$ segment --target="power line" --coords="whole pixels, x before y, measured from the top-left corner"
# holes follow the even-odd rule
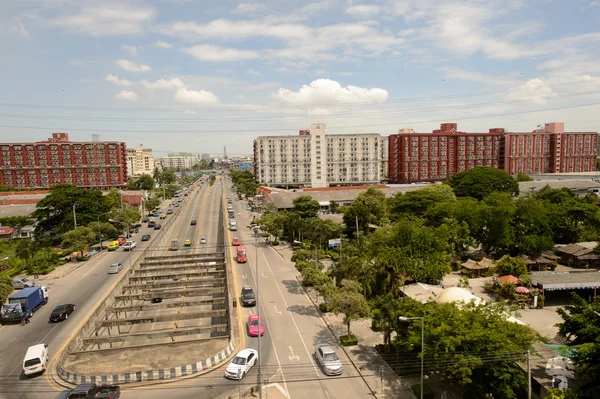
[[[158,133],[217,133],[221,134],[226,133],[259,133],[289,130],[280,128],[246,129],[224,130],[204,130],[200,129],[188,130],[149,130],[145,129],[141,130],[123,129],[97,129],[75,128],[69,128],[68,131],[95,132],[130,133],[143,133],[147,134]],[[458,120],[481,119],[485,118],[538,113],[544,112],[595,106],[600,105],[600,102],[582,104],[534,110],[505,112],[496,114],[491,114],[475,116],[452,116],[444,118],[443,120]],[[327,127],[328,130],[350,129],[362,128],[385,127],[403,126],[409,124],[440,123],[441,119],[428,119],[430,120],[412,121],[402,121],[387,123],[360,125],[347,125]],[[51,131],[57,129],[53,127],[30,126],[14,125],[0,125],[0,127],[7,128],[21,129],[42,130]]]
[[[11,118],[26,118],[42,120],[78,121],[91,122],[125,122],[138,123],[142,122],[155,123],[159,122],[178,123],[207,122],[239,122],[258,121],[301,120],[306,119],[306,116],[282,116],[260,117],[248,117],[244,116],[232,117],[186,118],[187,119],[175,118],[139,118],[117,117],[88,117],[66,116],[43,115],[29,114],[14,114],[0,113],[0,117]],[[409,109],[386,110],[366,112],[345,112],[328,115],[327,118],[339,118],[369,116],[377,116],[397,114],[405,114],[434,111],[440,111],[476,108],[499,105],[513,105],[534,103],[541,100],[555,100],[580,96],[591,95],[600,93],[598,90],[558,95],[543,96],[527,99],[519,99],[515,100],[454,105]]]
[[[229,112],[234,111],[260,111],[278,109],[308,109],[318,107],[362,106],[369,105],[393,104],[410,102],[423,101],[441,100],[471,97],[495,95],[509,93],[516,93],[540,89],[553,88],[590,83],[582,80],[559,83],[552,85],[544,85],[531,87],[477,92],[462,93],[445,95],[433,96],[410,97],[388,100],[385,103],[373,101],[328,103],[319,103],[300,105],[275,105],[264,107],[254,107],[245,109],[230,107],[207,107],[201,108],[179,107],[133,107],[121,108],[94,106],[61,105],[39,104],[7,103],[0,103],[0,107],[23,108],[59,109],[89,111],[106,111],[129,112],[154,111],[154,112],[165,111],[169,112],[174,111],[184,111],[188,110],[197,111],[225,111]]]

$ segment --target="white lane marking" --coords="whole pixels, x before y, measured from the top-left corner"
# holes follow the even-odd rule
[[[269,277],[268,276],[261,272],[262,276],[265,278]]]
[[[44,343],[46,337],[48,337],[58,326],[58,324],[54,324],[56,325],[40,340],[41,343]]]
[[[280,315],[282,314],[282,312],[278,310],[277,306],[274,306],[276,312]]]
[[[241,277],[244,279],[247,279],[248,275],[247,277],[247,274],[243,274]]]
[[[308,349],[306,343],[303,338],[299,328],[292,313],[293,312],[288,312],[289,315],[293,323],[303,345],[308,356],[311,361],[313,368],[317,376],[320,376],[319,370],[317,368],[312,358],[311,353]],[[277,281],[276,281],[271,267],[266,257],[262,251],[261,252],[262,256],[270,271],[274,281],[275,281],[275,285],[287,309],[289,309],[289,305],[286,300]]]
[[[289,347],[290,353],[291,353],[288,357],[290,361],[295,360],[300,361],[300,357],[298,355],[294,355],[293,349],[290,345]]]
[[[99,259],[98,263],[89,270],[79,279],[80,281],[84,279],[90,272],[95,271],[93,270],[102,264]]]

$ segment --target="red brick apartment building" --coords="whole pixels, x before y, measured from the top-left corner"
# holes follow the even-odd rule
[[[546,123],[544,128],[529,132],[518,133],[506,132],[504,128],[494,128],[485,133],[469,133],[458,131],[456,123],[444,123],[439,130],[435,130],[431,133],[402,133],[389,135],[389,180],[398,183],[409,183],[423,181],[440,181],[450,178],[456,173],[478,166],[488,166],[502,169],[513,176],[521,172],[528,174],[543,173],[585,172],[595,170],[598,153],[598,132],[564,132],[564,123]]]
[[[67,133],[53,133],[51,138],[46,141],[31,143],[0,143],[0,184],[20,188],[47,188],[57,184],[67,183],[82,187],[91,187],[100,188],[117,187],[125,185],[127,180],[127,167],[126,146],[124,142],[70,142]]]

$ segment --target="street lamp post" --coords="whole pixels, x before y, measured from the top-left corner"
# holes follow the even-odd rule
[[[407,317],[399,316],[399,321],[403,321],[416,320],[421,319],[421,345],[422,343],[421,350],[421,365],[420,388],[420,399],[424,399],[424,341],[424,317]]]
[[[262,381],[261,358],[261,343],[260,324],[260,320],[259,286],[259,282],[260,278],[258,272],[259,274],[258,261],[258,228],[255,231],[255,247],[256,255],[255,260],[256,290],[257,288],[256,297],[256,304],[257,312],[259,327],[257,339],[258,339],[258,379],[259,395],[259,399],[262,399]]]

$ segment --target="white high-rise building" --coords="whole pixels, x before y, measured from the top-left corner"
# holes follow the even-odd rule
[[[152,149],[141,146],[137,148],[127,148],[127,155],[128,167],[131,166],[128,170],[129,175],[153,174],[155,168],[153,155],[152,154]]]
[[[387,150],[386,139],[377,133],[359,134],[326,134],[326,124],[311,124],[311,130],[301,130],[298,136],[260,136],[254,142],[254,165],[255,177],[259,183],[273,186],[296,187],[326,187],[332,185],[349,185],[376,184],[386,178],[387,164]]]
[[[169,154],[168,156],[161,158],[161,164],[164,170],[169,168],[174,169],[189,169],[198,162],[198,158],[191,154]]]

